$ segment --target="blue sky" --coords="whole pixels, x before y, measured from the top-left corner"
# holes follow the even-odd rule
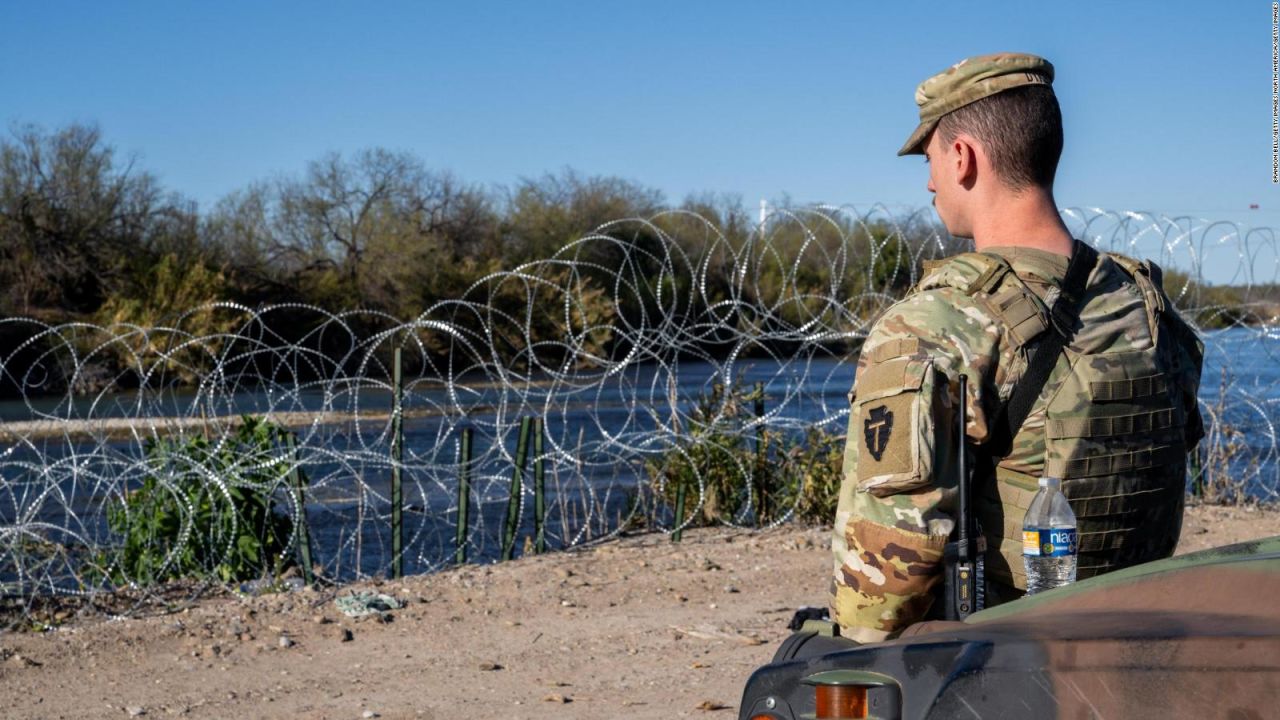
[[[674,202],[693,190],[738,194],[752,207],[762,198],[923,207],[928,201],[924,161],[894,154],[915,123],[914,86],[923,78],[968,55],[1003,50],[1033,51],[1054,61],[1068,139],[1056,193],[1060,205],[1147,210],[1280,225],[1280,189],[1270,183],[1270,3],[1095,3],[663,2],[475,2],[362,3],[125,3],[5,2],[0,9],[0,121],[56,127],[74,121],[98,122],[109,142],[203,207],[251,181],[297,172],[326,151],[378,146],[407,150],[470,181],[496,185],[570,166],[585,173],[619,175],[662,190]]]

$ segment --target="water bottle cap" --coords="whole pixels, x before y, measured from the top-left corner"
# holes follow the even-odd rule
[[[1038,487],[1060,487],[1061,482],[1059,478],[1049,477],[1040,477],[1038,483]]]

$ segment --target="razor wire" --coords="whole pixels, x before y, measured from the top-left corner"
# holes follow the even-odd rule
[[[637,525],[670,533],[709,515],[723,525],[772,525],[790,520],[793,507],[764,516],[749,486],[759,467],[743,453],[722,455],[745,489],[735,498],[718,497],[696,448],[711,437],[749,449],[762,430],[800,439],[809,431],[843,434],[857,348],[876,316],[918,278],[920,263],[965,249],[922,214],[896,215],[883,206],[778,209],[738,234],[690,211],[608,222],[544,259],[481,278],[466,292],[407,320],[368,311],[335,312],[294,303],[257,308],[214,302],[157,327],[48,324],[27,317],[0,320],[28,338],[0,360],[0,376],[18,395],[0,409],[0,586],[5,597],[86,596],[146,584],[121,572],[121,524],[150,522],[127,513],[140,488],[178,498],[177,542],[146,550],[161,571],[198,546],[215,560],[236,553],[239,527],[208,528],[185,487],[202,486],[213,503],[255,491],[267,494],[292,528],[278,556],[294,557],[305,529],[316,571],[335,582],[385,575],[391,563],[391,474],[398,468],[403,481],[405,572],[430,572],[454,563],[460,545],[471,562],[499,558],[507,513],[519,519],[516,555],[529,546],[536,466],[543,470],[547,544],[560,549],[600,541]],[[1101,249],[1152,259],[1166,269],[1166,291],[1186,316],[1205,323],[1206,364],[1200,399],[1207,428],[1205,466],[1233,480],[1231,499],[1277,500],[1280,490],[1276,421],[1280,415],[1279,247],[1273,230],[1191,218],[1070,208],[1062,213],[1072,232]],[[260,417],[288,431],[292,441],[247,445],[236,438],[247,417]],[[665,469],[675,459],[697,478],[682,518],[675,514]],[[543,450],[516,469],[517,429],[527,416],[540,419]],[[1243,292],[1243,302],[1218,303],[1209,270]],[[399,347],[406,367],[399,405],[393,397],[391,358]],[[460,487],[463,431],[472,437],[467,489]],[[392,452],[397,411],[405,429],[401,459]],[[757,413],[743,412],[746,386],[758,387]],[[471,512],[459,513],[461,488]]]

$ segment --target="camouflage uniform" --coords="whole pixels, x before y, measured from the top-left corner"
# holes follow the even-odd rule
[[[966,433],[970,449],[982,449],[992,438],[992,425],[1027,368],[1029,356],[1053,320],[1050,312],[1067,268],[1067,257],[1028,248],[991,248],[985,253],[967,253],[927,266],[920,283],[875,322],[859,355],[833,540],[832,617],[848,638],[877,641],[926,616],[942,578],[942,553],[955,524],[957,378],[968,374]],[[972,478],[976,512],[986,543],[988,605],[1019,596],[1025,587],[1019,544],[1022,518],[1042,473],[1059,477],[1080,523],[1080,578],[1170,555],[1179,535],[1185,484],[1185,455],[1202,434],[1196,402],[1202,347],[1164,295],[1157,266],[1103,253],[1090,274],[1074,338],[1060,358],[1033,409],[994,472]],[[948,81],[955,67],[921,86],[922,127],[902,151],[913,152],[941,116],[926,118],[925,104],[934,100],[925,87]],[[985,59],[968,61],[982,76]],[[1002,83],[999,76],[978,81]]]

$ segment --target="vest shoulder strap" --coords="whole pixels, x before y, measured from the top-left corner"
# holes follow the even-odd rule
[[[1117,264],[1124,268],[1129,275],[1134,276],[1141,274],[1149,276],[1153,276],[1152,269],[1154,268],[1158,271],[1158,267],[1153,263],[1146,260],[1142,260],[1118,253],[1108,251],[1101,254],[1110,259]]]
[[[1121,254],[1108,252],[1104,254],[1122,268],[1130,275],[1146,297],[1149,305],[1157,314],[1164,313],[1171,305],[1163,289],[1163,273],[1161,268],[1155,263],[1149,260],[1138,260]]]
[[[937,260],[928,260],[923,263],[923,275],[914,288],[915,292],[945,287],[951,287],[959,290],[966,295],[973,295],[979,292],[990,292],[999,285],[1006,274],[1012,274],[1012,269],[1005,259],[992,253],[969,252]]]
[[[993,423],[992,450],[1002,456],[1007,454],[1009,445],[1017,434],[1049,377],[1062,352],[1075,333],[1075,321],[1080,311],[1088,278],[1098,263],[1099,255],[1089,244],[1076,240],[1059,296],[1050,312],[1056,319],[1054,330],[1041,341],[1029,358],[1027,369]]]
[[[955,288],[965,295],[974,298],[1007,334],[1010,341],[1017,347],[1022,347],[1041,335],[1050,325],[1049,310],[1015,273],[1007,260],[996,253],[963,253],[937,261],[925,261],[924,275],[913,291],[918,292],[944,287]]]

